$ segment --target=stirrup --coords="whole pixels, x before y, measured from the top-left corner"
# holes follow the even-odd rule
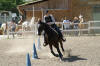
[[[45,41],[43,44],[43,46],[47,46],[48,45]]]

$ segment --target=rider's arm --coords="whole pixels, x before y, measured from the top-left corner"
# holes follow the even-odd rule
[[[46,23],[45,17],[47,16],[44,16],[43,22]]]
[[[54,21],[55,23],[55,19],[51,13],[50,15],[53,23]]]
[[[48,22],[47,24],[50,25],[55,23],[55,21],[54,17],[50,14],[49,16],[51,17],[52,22]],[[46,22],[45,17],[47,16],[44,16],[43,22],[47,23]]]
[[[52,22],[47,23],[50,25],[55,23],[55,20],[52,14],[50,14],[52,21]]]

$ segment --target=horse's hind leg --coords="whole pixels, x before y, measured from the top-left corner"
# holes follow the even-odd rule
[[[52,45],[49,44],[50,49],[52,54],[56,57],[58,57],[58,55],[54,53],[52,46]]]
[[[65,53],[65,51],[64,50],[62,41],[60,41],[60,45],[63,52],[64,55]]]

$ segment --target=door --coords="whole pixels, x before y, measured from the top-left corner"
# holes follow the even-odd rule
[[[100,22],[100,6],[96,7],[94,7],[93,10],[93,19],[95,20],[99,20]]]
[[[93,9],[93,20],[96,21],[100,21],[100,6],[95,6]],[[98,27],[100,27],[100,22],[94,22],[93,26]],[[96,33],[100,33],[100,29],[97,29],[93,31]]]

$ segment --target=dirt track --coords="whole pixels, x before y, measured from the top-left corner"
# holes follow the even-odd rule
[[[69,58],[65,56],[64,58],[65,62],[63,62],[59,61],[59,58],[53,57],[50,53],[50,51],[47,45],[47,47],[43,47],[43,45],[41,50],[37,50],[38,55],[40,59],[34,60],[33,58],[32,60],[33,39],[14,39],[10,39],[0,40],[0,66],[26,66],[26,55],[29,51],[29,53],[31,57],[30,59],[31,59],[32,66],[100,66],[100,50],[99,52],[100,48],[100,36],[92,37],[94,36],[90,37],[86,37],[87,36],[83,37],[66,37],[67,41],[64,44],[64,46],[66,53],[65,52],[66,56],[68,52],[67,52],[70,48],[71,50],[71,57]],[[41,43],[43,43],[43,39],[41,37]],[[36,39],[35,43],[36,41],[37,43],[37,38],[34,39],[35,41]]]

